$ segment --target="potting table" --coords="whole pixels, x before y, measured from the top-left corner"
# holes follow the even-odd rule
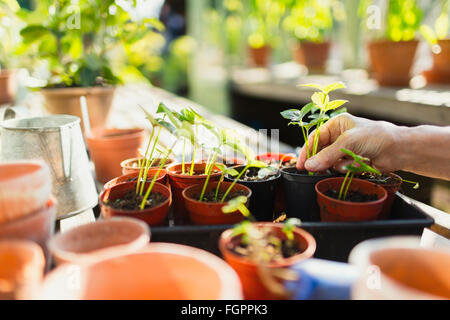
[[[110,116],[108,121],[108,125],[114,127],[148,127],[148,123],[138,105],[146,107],[149,111],[154,112],[158,103],[163,102],[168,106],[175,109],[180,109],[186,107],[191,107],[208,119],[222,127],[226,127],[236,130],[240,137],[245,137],[250,147],[259,152],[264,152],[278,150],[281,152],[293,152],[292,148],[282,143],[278,145],[264,134],[264,132],[258,132],[244,125],[225,116],[211,113],[203,107],[195,103],[184,98],[179,97],[158,88],[145,85],[132,85],[118,88],[114,100]],[[409,198],[405,196],[401,196],[404,200],[417,206],[427,214],[435,219],[435,224],[430,228],[445,237],[450,238],[450,215],[431,207]],[[90,210],[76,216],[60,221],[60,230],[65,231],[75,226],[94,221],[95,217],[92,210]],[[32,93],[25,101],[33,115],[41,115],[46,113],[43,104],[43,98],[37,93]],[[161,135],[161,141],[165,144],[171,143],[172,136],[168,135]],[[175,150],[176,153],[182,150]],[[99,184],[99,188],[103,187]]]

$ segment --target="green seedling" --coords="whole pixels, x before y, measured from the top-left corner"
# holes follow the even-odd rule
[[[317,152],[320,133],[322,127],[330,118],[335,116],[340,113],[345,112],[345,108],[341,108],[348,100],[330,100],[329,94],[333,91],[347,87],[341,82],[337,82],[325,86],[314,84],[306,84],[302,86],[316,89],[320,91],[314,93],[311,97],[311,102],[307,104],[301,109],[289,109],[281,112],[281,116],[291,121],[287,125],[297,125],[301,128],[307,153],[307,159],[314,156]],[[309,139],[310,131],[312,127],[316,128],[312,146],[309,145]],[[308,115],[307,119],[304,118]]]
[[[450,26],[450,21],[449,17],[450,9],[449,0],[442,0],[442,9],[440,14],[434,23],[434,27],[425,24],[420,26],[420,32],[424,38],[431,46],[432,50],[435,54],[439,54],[441,50],[440,46],[438,44],[438,40],[443,40],[447,38],[449,32]]]
[[[381,172],[373,168],[365,162],[370,162],[370,159],[360,156],[349,150],[345,149],[341,149],[341,152],[345,153],[353,158],[353,163],[344,167],[347,172],[344,179],[339,192],[338,199],[345,201],[348,191],[353,179],[356,174],[360,174],[364,172],[373,173],[377,175],[381,175]]]

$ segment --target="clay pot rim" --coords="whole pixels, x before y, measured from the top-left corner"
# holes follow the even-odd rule
[[[128,181],[124,181],[117,183],[117,180],[121,178],[125,178],[124,179],[128,177],[131,178],[137,177],[139,176],[139,172],[133,172],[131,173],[125,174],[114,178],[104,184],[104,189],[108,189],[111,188],[111,185],[115,185],[121,183],[130,182]],[[161,169],[159,176],[156,181],[156,183],[158,179],[162,179],[167,175],[167,171],[165,169]],[[153,168],[149,168],[148,174],[149,173],[153,171],[157,171],[159,169],[154,167]],[[148,181],[148,177],[147,175],[147,179]]]
[[[344,177],[335,177],[331,178],[327,178],[320,181],[316,183],[315,187],[316,193],[328,200],[342,205],[353,206],[365,206],[363,207],[371,206],[377,204],[383,203],[387,198],[387,192],[382,186],[372,182],[365,180],[354,178],[352,182],[357,180],[364,184],[370,184],[374,186],[381,191],[382,191],[383,195],[382,197],[376,200],[367,202],[354,202],[339,200],[328,196],[321,192],[318,187],[322,184],[324,184],[327,182],[339,180],[344,180]]]
[[[7,78],[12,76],[16,73],[17,69],[3,69],[3,67],[0,71],[0,78]]]
[[[276,175],[274,175],[269,179],[253,181],[248,181],[240,179],[236,181],[239,181],[237,182],[250,183],[256,183],[254,184],[260,183],[264,183],[271,182],[280,178],[281,176],[281,170],[278,169],[278,171]],[[237,165],[230,168],[236,169],[240,169],[240,168],[244,169],[246,165]],[[234,177],[230,177],[228,174],[224,174],[226,178],[234,181],[235,180]],[[251,169],[250,167],[249,169]]]
[[[130,164],[138,161],[138,159],[143,160],[145,159],[142,157],[133,157],[135,158],[130,158],[122,161],[120,164],[121,167],[127,169],[139,169],[143,167],[132,167]],[[168,158],[165,165],[166,166],[173,163],[174,161],[173,159],[169,158]],[[153,166],[149,168],[156,168],[159,166],[155,167]],[[156,159],[164,159],[162,158],[153,158]]]
[[[0,127],[10,130],[28,131],[32,131],[36,130],[41,131],[59,131],[63,128],[67,128],[69,129],[76,125],[80,125],[80,118],[75,116],[70,115],[58,114],[51,115],[40,117],[35,117],[15,119],[11,119],[0,122]],[[22,126],[15,126],[12,124],[22,122],[25,120],[30,121],[40,119],[47,119],[49,118],[55,118],[59,119],[63,122],[57,126],[40,127]]]
[[[204,250],[184,245],[171,243],[160,242],[158,243],[151,243],[144,248],[136,252],[121,255],[100,260],[92,264],[95,265],[108,261],[127,258],[127,256],[153,254],[151,253],[177,255],[196,260],[215,271],[222,285],[218,295],[220,299],[231,300],[242,299],[242,289],[239,278],[235,271],[223,260],[216,256]],[[56,268],[49,273],[41,284],[41,289],[39,293],[43,293],[44,299],[51,298],[55,295],[55,284],[58,288],[62,275],[67,275],[70,269],[72,271],[74,267],[81,268],[82,278],[91,265],[77,266],[73,264],[65,264]],[[59,298],[66,299],[78,299],[82,298],[82,292],[79,290],[71,294],[67,293]],[[48,290],[53,291],[52,293],[46,291]],[[43,297],[35,297],[41,299]]]
[[[401,177],[398,175],[392,172],[388,174],[390,175],[390,176],[398,180],[400,182],[395,183],[385,184],[379,184],[375,182],[377,184],[383,187],[390,187],[388,188],[400,186],[403,182]],[[368,179],[368,180],[365,181],[373,182],[372,181]],[[362,180],[364,180],[363,178]]]
[[[150,242],[151,233],[147,224],[141,220],[129,217],[119,216],[96,221],[86,224],[78,226],[66,232],[56,234],[47,242],[47,246],[52,255],[60,258],[66,261],[78,261],[82,263],[90,263],[104,259],[111,258],[125,253],[133,248],[140,248]],[[78,253],[60,248],[58,243],[72,234],[81,232],[86,229],[96,229],[99,225],[103,225],[111,223],[117,223],[124,222],[127,224],[131,224],[139,228],[142,233],[136,238],[131,241],[132,243],[119,244],[92,250],[88,252],[82,252]]]
[[[145,131],[143,128],[112,128],[98,127],[92,129],[91,137],[86,137],[91,143],[94,142],[116,141],[117,142],[125,140],[140,139],[143,135]],[[110,132],[123,132],[123,134],[111,136],[104,136],[99,133],[105,133]]]
[[[307,245],[306,249],[302,252],[288,258],[285,258],[278,262],[273,262],[268,265],[268,267],[273,268],[280,268],[287,267],[296,263],[300,261],[311,257],[314,255],[316,248],[316,240],[310,233],[303,229],[296,227],[293,232],[297,234],[300,237],[304,239]],[[223,255],[225,252],[229,254],[229,257],[235,260],[239,261],[239,263],[248,266],[258,266],[258,264],[252,261],[246,257],[238,255],[232,251],[227,248],[227,244],[231,242],[235,238],[240,236],[232,236],[233,230],[229,229],[223,232],[220,237],[219,242],[219,248]],[[256,225],[263,227],[269,227],[273,228],[282,229],[283,225],[271,222],[257,222]]]
[[[203,184],[196,184],[198,185],[193,185],[186,188],[182,191],[182,195],[185,200],[195,204],[196,205],[204,205],[221,207],[227,204],[227,202],[222,203],[216,202],[201,202],[189,196],[188,193],[196,189],[202,190],[201,189],[203,188]],[[232,190],[233,190],[237,185],[247,192],[246,198],[249,200],[252,194],[252,193],[251,189],[242,184],[236,183]],[[222,181],[220,186],[225,186],[229,187],[232,183],[233,182]],[[215,187],[216,187],[219,182],[209,182],[207,188],[210,186],[214,188]]]
[[[87,87],[74,87],[52,88],[44,88],[40,89],[41,93],[48,96],[53,95],[89,95],[98,93],[103,92],[111,91],[111,92],[115,91],[116,87],[114,86],[91,86]]]
[[[166,168],[168,175],[176,178],[183,179],[204,178],[205,178],[209,175],[205,174],[195,175],[195,174],[191,176],[189,175],[178,173],[182,171],[181,170],[182,163],[178,162],[175,162]],[[213,177],[216,177],[221,175],[222,173],[220,169],[216,167],[219,171],[219,172],[213,173],[209,176]],[[194,172],[195,170],[197,165],[202,165],[200,166],[206,165],[206,162],[202,162],[200,163],[194,163]],[[185,165],[190,167],[192,164],[192,162],[186,162]],[[176,166],[180,166],[180,170],[173,170]]]
[[[4,162],[0,163],[0,167],[21,167],[26,166],[34,169],[33,170],[25,172],[21,174],[10,177],[5,179],[0,176],[0,185],[4,183],[8,183],[13,180],[18,181],[28,179],[30,175],[43,174],[48,174],[48,181],[51,181],[50,174],[50,170],[45,162],[38,160],[18,160],[16,161],[12,161]]]
[[[168,195],[166,199],[166,200],[154,207],[142,210],[136,209],[138,210],[124,210],[113,208],[103,201],[103,199],[107,192],[108,192],[114,188],[125,185],[133,185],[133,188],[136,183],[135,181],[130,181],[132,182],[126,182],[118,184],[102,191],[99,197],[99,201],[100,205],[106,206],[114,210],[115,212],[120,213],[147,213],[153,211],[154,211],[165,206],[170,205],[172,194],[171,190],[166,186],[160,183],[156,182],[155,183],[153,188],[156,186],[160,186],[163,190],[167,191]]]
[[[395,41],[386,39],[380,39],[376,40],[373,40],[369,42],[368,43],[369,46],[374,45],[383,45],[395,43],[396,44],[419,44],[419,40],[415,39],[408,40],[404,41],[404,40],[399,41]]]
[[[16,224],[20,224],[27,220],[28,219],[32,219],[37,216],[41,214],[45,214],[53,209],[56,211],[56,207],[57,203],[56,198],[52,195],[51,195],[43,207],[40,208],[35,211],[28,214],[20,217],[16,219],[1,223],[0,224],[0,228],[4,226],[7,226]]]

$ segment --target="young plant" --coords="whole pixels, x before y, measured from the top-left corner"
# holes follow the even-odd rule
[[[364,172],[373,173],[377,175],[381,175],[381,172],[369,166],[366,162],[370,161],[370,159],[360,156],[349,150],[345,149],[340,150],[353,158],[353,163],[344,167],[347,172],[344,179],[339,192],[338,199],[345,201],[350,186],[355,175],[355,174],[359,174]]]
[[[435,19],[434,27],[425,24],[420,26],[420,32],[425,39],[431,46],[432,50],[435,54],[439,54],[441,50],[440,46],[438,44],[438,40],[442,40],[447,38],[449,32],[450,26],[450,18],[449,20],[450,9],[449,0],[442,0],[442,9],[440,14],[436,20]]]
[[[259,227],[247,220],[246,220],[234,227],[232,235],[233,237],[240,236],[241,243],[245,248],[245,252],[241,252],[253,261],[262,264],[270,263],[275,260],[283,258],[283,242],[277,235],[273,233],[272,228]],[[251,214],[245,204],[248,198],[240,196],[229,201],[227,205],[222,208],[222,210],[225,214],[238,211],[250,220],[256,221]],[[286,235],[285,245],[289,247],[295,247],[295,240],[293,230],[302,223],[298,218],[290,218],[284,223],[282,231]],[[234,249],[239,251],[239,246]]]
[[[319,91],[314,93],[311,97],[311,102],[306,105],[301,109],[289,109],[281,112],[281,116],[286,119],[290,120],[289,125],[297,125],[301,128],[307,153],[307,159],[314,156],[317,152],[319,139],[321,128],[326,121],[338,114],[344,112],[346,108],[341,108],[348,100],[330,100],[329,94],[333,91],[346,87],[341,81],[324,86],[316,84],[306,84],[301,86],[318,89]],[[316,129],[312,146],[309,145],[309,139],[310,129],[315,126]],[[307,120],[304,119],[306,115],[309,115]],[[326,114],[331,111],[330,115]]]

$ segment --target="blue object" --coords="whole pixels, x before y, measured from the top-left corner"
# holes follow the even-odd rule
[[[351,297],[351,287],[358,277],[359,273],[355,267],[345,263],[316,259],[308,259],[293,266],[291,270],[295,271],[298,275],[298,280],[294,281],[287,281],[285,284],[287,289],[293,293],[292,299],[297,300],[349,300]]]

